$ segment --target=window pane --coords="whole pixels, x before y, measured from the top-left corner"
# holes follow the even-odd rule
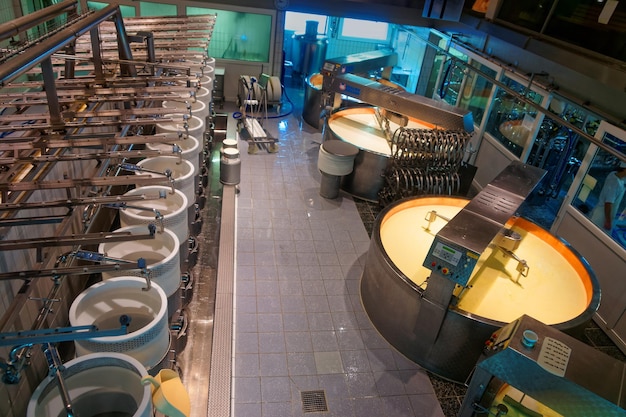
[[[449,52],[455,59],[448,59],[446,62],[442,79],[439,90],[439,96],[450,105],[456,106],[465,72],[466,64],[468,56],[453,48],[449,48]]]
[[[536,166],[546,170],[546,174],[540,183],[526,200],[520,211],[523,216],[532,220],[546,229],[550,229],[563,202],[585,155],[589,147],[589,142],[568,128],[561,125],[556,121],[560,118],[593,136],[599,123],[599,118],[581,107],[568,101],[561,97],[556,96],[552,100],[547,113],[540,127],[526,162],[530,165]]]
[[[216,9],[193,7],[187,7],[186,12],[189,15],[218,14],[209,45],[209,56],[217,58],[261,62],[268,62],[271,33],[272,20],[270,15],[228,11]]]
[[[504,0],[497,15],[497,18],[522,27],[538,32],[541,30],[555,0],[539,0],[530,2],[517,0]]]
[[[622,246],[626,248],[626,199],[624,199],[624,168],[621,168],[619,160],[604,150],[599,148],[574,199],[572,205],[592,221],[601,230],[610,236]],[[604,133],[603,142],[608,144],[622,152],[626,152],[626,142],[608,133]],[[610,203],[610,216],[605,218],[605,203]]]
[[[176,5],[172,4],[152,3],[145,1],[141,1],[139,4],[139,16],[175,16],[179,13],[176,10]]]
[[[545,33],[550,36],[601,54],[621,60],[625,59],[623,46],[626,41],[626,31],[623,22],[626,17],[626,1],[618,2],[616,8],[607,24],[599,23],[599,18],[604,8],[608,2],[596,0],[579,0],[577,1],[559,1],[554,13],[548,22]]]
[[[479,126],[484,118],[485,111],[493,86],[492,82],[475,72],[470,70],[466,78],[463,90],[458,106],[472,112],[474,123]],[[477,61],[473,61],[469,64],[483,73],[494,79],[496,75],[496,71],[484,65]]]
[[[136,15],[135,7],[123,5],[119,5],[120,9],[122,13],[122,17],[135,17]],[[108,6],[108,3],[91,1],[88,1],[88,8],[95,10],[100,10]]]
[[[486,126],[486,131],[494,137],[512,153],[519,158],[522,154],[523,150],[530,138],[530,130],[526,129],[527,125],[537,116],[537,111],[519,100],[513,95],[503,88],[498,88],[496,94],[492,108]],[[544,97],[540,94],[531,90],[526,91],[528,87],[510,78],[505,76],[502,81],[509,88],[519,94],[525,94],[527,98],[539,105]]]
[[[346,37],[366,39],[372,39],[386,41],[388,37],[388,31],[389,25],[386,23],[344,18],[342,24],[341,36]]]
[[[306,29],[306,21],[318,21],[318,34],[325,34],[327,25],[327,17],[322,15],[309,14],[293,12],[286,12],[285,19],[285,30],[293,31],[297,33],[305,33]]]

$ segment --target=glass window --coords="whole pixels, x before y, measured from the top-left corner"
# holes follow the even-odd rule
[[[608,152],[598,149],[576,194],[572,204],[576,208],[593,222],[598,228],[611,237],[622,246],[626,248],[626,198],[624,198],[624,185],[626,181],[626,165]],[[626,143],[624,136],[620,137],[609,132],[603,132],[602,141],[611,147],[616,149],[626,154]]]
[[[547,170],[543,179],[526,201],[521,210],[522,215],[534,221],[546,229],[550,229],[563,202],[590,144],[569,128],[563,126],[556,121],[560,118],[593,136],[596,132],[600,118],[581,107],[557,96],[552,99],[534,142],[526,162],[531,165]]]
[[[537,104],[542,102],[543,96],[517,81],[504,75],[502,82],[507,87],[516,94],[512,94],[509,90],[499,87],[497,89],[495,98],[487,121],[486,130],[489,134],[495,138],[511,152],[516,156],[520,157],[529,140],[531,140],[532,128],[537,112],[534,108],[527,105],[518,99],[518,95],[525,95],[530,100]]]
[[[140,16],[177,16],[177,6],[173,4],[154,3],[150,2],[142,1],[139,2],[140,10]]]
[[[440,97],[450,105],[456,106],[458,100],[461,87],[464,77],[466,65],[468,58],[465,54],[451,47],[448,53],[455,59],[448,59],[445,63],[438,93]]]
[[[387,41],[389,36],[389,25],[386,23],[355,19],[345,18],[341,21],[340,37],[345,39],[346,38],[364,40]]]
[[[318,21],[318,34],[325,34],[327,29],[327,17],[322,15],[308,14],[304,13],[292,12],[286,12],[285,17],[285,31],[292,31],[296,33],[305,33],[307,24],[306,21]]]
[[[497,75],[497,71],[477,61],[471,61],[470,66],[475,68],[490,78],[486,78],[474,71],[469,70],[462,89],[462,93],[457,105],[461,108],[472,111],[474,123],[479,126],[481,125],[492,89],[494,85],[489,79],[494,79]]]
[[[545,21],[555,0],[519,1],[521,0],[503,0],[497,15],[497,18],[508,22],[537,32],[541,31]],[[569,1],[565,3],[571,3]]]
[[[187,7],[186,11],[187,15],[218,14],[209,45],[209,55],[216,58],[260,62],[269,62],[272,19],[271,15],[252,13],[227,11],[216,9],[193,7]]]
[[[624,51],[623,47],[626,41],[626,29],[622,23],[626,15],[626,2],[609,2],[602,0],[583,0],[573,1],[559,1],[547,24],[544,33],[547,35],[620,60],[624,60]],[[607,14],[608,19],[603,24],[601,16],[612,6],[616,6],[611,16]]]
[[[123,17],[136,17],[136,12],[135,7],[131,6],[123,5],[119,5],[121,12]],[[108,6],[108,3],[92,1],[88,1],[87,4],[89,9],[100,10]]]

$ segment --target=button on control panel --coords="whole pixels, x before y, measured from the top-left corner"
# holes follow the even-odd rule
[[[438,272],[460,285],[465,286],[469,280],[470,276],[476,265],[479,255],[469,250],[445,241],[439,237],[436,237],[423,264],[425,267]]]

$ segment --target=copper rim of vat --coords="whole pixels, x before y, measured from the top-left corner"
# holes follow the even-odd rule
[[[73,359],[64,364],[63,374],[68,392],[77,415],[85,417],[92,417],[100,415],[104,412],[123,413],[129,417],[152,417],[152,398],[150,386],[141,384],[141,378],[147,375],[147,371],[141,363],[128,355],[110,352],[102,352],[90,354]],[[65,415],[65,407],[58,386],[56,375],[48,375],[35,389],[28,403],[26,417],[54,417]],[[94,403],[109,406],[109,411],[94,406]],[[130,396],[132,402],[127,402]]]
[[[158,227],[154,238],[150,238],[117,242],[104,242],[99,245],[98,251],[113,258],[119,258],[134,262],[138,261],[137,256],[144,257],[151,256],[153,259],[147,259],[147,266],[150,271],[152,282],[158,283],[168,297],[175,293],[180,286],[181,275],[180,270],[180,243],[175,233],[166,228],[161,231]],[[148,228],[144,225],[120,227],[113,232],[128,233],[134,235],[147,234]],[[103,280],[123,275],[142,276],[140,271],[102,272]]]
[[[587,298],[586,308],[578,315],[568,320],[552,324],[556,328],[561,330],[575,328],[586,323],[597,310],[601,299],[599,282],[587,260],[567,242],[563,239],[553,235],[540,226],[529,220],[521,217],[514,217],[507,223],[506,228],[512,225],[521,226],[526,230],[538,235],[545,241],[557,248],[559,252],[577,272],[583,283]],[[379,214],[374,225],[371,238],[384,258],[388,267],[394,271],[394,277],[399,279],[415,291],[421,294],[424,290],[403,272],[392,260],[385,248],[381,236],[381,226],[393,215],[407,208],[429,205],[449,205],[461,207],[465,206],[470,200],[464,197],[446,196],[434,196],[409,197],[396,201],[383,209]],[[475,321],[488,324],[497,327],[501,327],[509,323],[481,316],[477,314],[464,310],[454,305],[449,305],[449,310]]]
[[[327,122],[329,131],[335,138],[352,144],[360,149],[376,155],[387,157],[391,157],[391,149],[385,152],[366,147],[361,143],[359,145],[359,141],[362,137],[361,133],[355,137],[347,137],[336,132],[339,129],[332,127],[343,119],[348,120],[350,116],[359,115],[371,116],[372,125],[362,125],[362,132],[371,132],[377,130],[376,134],[382,144],[389,144],[382,130],[378,130],[378,124],[375,113],[377,108],[370,105],[358,105],[353,107],[343,107],[338,109],[329,117]],[[423,129],[436,129],[436,126],[428,122],[409,117],[409,123],[413,123]],[[351,121],[347,124],[354,126],[357,122]]]
[[[167,354],[170,344],[170,335],[168,323],[168,299],[163,289],[156,283],[152,281],[149,290],[145,279],[134,276],[121,276],[99,282],[87,288],[77,296],[70,306],[69,319],[72,326],[89,326],[94,325],[100,329],[112,329],[121,327],[120,316],[127,316],[130,320],[126,334],[77,340],[75,342],[78,356],[100,352],[114,352],[126,354],[137,360],[148,369],[156,367]]]

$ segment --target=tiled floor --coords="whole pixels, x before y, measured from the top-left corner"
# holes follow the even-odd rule
[[[342,192],[337,200],[326,200],[319,195],[320,175],[316,165],[321,133],[301,122],[298,103],[302,102],[302,89],[290,89],[289,93],[296,106],[285,105],[281,111],[293,110],[288,116],[268,119],[264,124],[272,136],[279,138],[279,152],[270,154],[261,149],[255,154],[247,154],[248,144],[240,139],[241,161],[241,181],[237,198],[237,230],[233,368],[233,417],[282,416],[435,416],[456,417],[466,389],[464,385],[449,382],[421,369],[394,350],[373,328],[360,303],[359,284],[370,235],[380,208],[377,204],[354,199]],[[624,361],[624,355],[597,326],[592,323],[585,333],[588,344]],[[323,397],[316,396],[321,389]]]
[[[322,134],[299,123],[296,113],[285,118],[268,120],[264,125],[280,142],[278,153],[267,153],[263,149],[252,155],[247,153],[248,145],[241,140],[239,145],[242,155],[240,191],[237,198],[237,224],[233,400],[235,417],[277,416],[304,416],[302,394],[323,389],[327,409],[324,415],[345,417],[354,416],[445,416],[427,373],[395,351],[373,328],[362,307],[359,294],[359,283],[369,242],[369,236],[352,198],[342,193],[336,200],[326,200],[319,195],[320,176],[316,163]]]

